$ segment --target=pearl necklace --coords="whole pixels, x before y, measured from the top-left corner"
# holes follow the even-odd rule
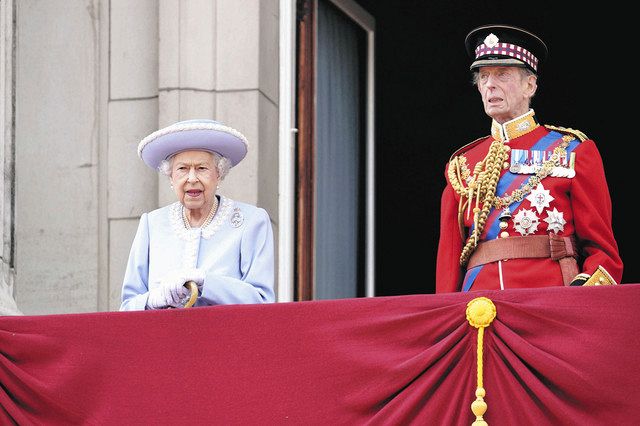
[[[214,217],[219,205],[218,197],[214,195],[214,201],[213,205],[201,227],[204,228],[210,224]],[[186,229],[192,229],[192,228],[186,215],[186,209],[182,205],[182,214],[183,224]]]

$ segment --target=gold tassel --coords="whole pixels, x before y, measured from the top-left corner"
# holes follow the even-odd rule
[[[486,393],[483,384],[483,342],[484,330],[493,320],[496,316],[496,310],[495,306],[491,300],[485,297],[480,297],[472,300],[467,304],[466,317],[468,321],[473,327],[478,328],[477,349],[477,388],[475,393],[476,399],[471,405],[471,409],[476,418],[471,426],[488,426],[488,423],[482,418],[488,408],[484,398]]]
[[[474,220],[473,218],[474,224],[474,229],[473,233],[474,241],[474,245],[477,246],[478,242],[478,238],[480,237],[478,229],[479,229],[479,218],[480,210],[477,206],[473,209],[474,215]]]

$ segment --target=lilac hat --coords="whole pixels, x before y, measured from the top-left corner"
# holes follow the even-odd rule
[[[245,136],[238,131],[217,121],[205,119],[194,119],[178,122],[154,132],[142,139],[138,146],[138,156],[150,167],[156,170],[162,161],[179,152],[190,150],[202,150],[215,152],[225,157],[231,162],[231,166],[235,166],[246,156],[248,148],[248,142]]]

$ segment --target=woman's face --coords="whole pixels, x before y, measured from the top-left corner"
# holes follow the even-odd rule
[[[185,208],[192,210],[203,210],[203,214],[207,214],[213,203],[214,198],[219,179],[217,167],[212,153],[206,151],[194,150],[177,153],[173,158],[171,164],[171,174],[170,178],[173,188],[178,200],[182,203]]]

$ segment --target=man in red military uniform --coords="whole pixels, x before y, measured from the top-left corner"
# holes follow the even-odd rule
[[[436,293],[470,290],[579,285],[615,284],[621,281],[623,266],[611,226],[612,208],[601,156],[594,142],[578,130],[540,124],[530,104],[537,89],[538,72],[547,55],[547,47],[541,39],[526,30],[506,25],[488,25],[471,30],[464,43],[472,60],[471,69],[487,115],[492,118],[490,136],[480,138],[455,152],[447,164],[445,175],[448,183],[442,194],[440,234],[437,263]]]

